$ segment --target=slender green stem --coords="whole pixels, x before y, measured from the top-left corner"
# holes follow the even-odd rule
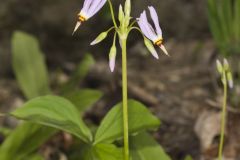
[[[108,1],[110,8],[112,18],[115,28],[118,28],[117,25],[115,18],[115,17],[112,4],[111,1],[112,0],[108,0]]]
[[[225,83],[223,83],[224,92],[223,99],[222,113],[221,118],[221,129],[220,142],[218,156],[218,160],[222,160],[223,149],[224,141],[225,130],[226,124],[225,125],[226,121],[226,115],[227,99],[227,83],[226,74],[224,70],[223,76]]]
[[[123,123],[124,141],[124,160],[129,160],[129,143],[128,126],[128,101],[127,84],[127,59],[126,42],[126,38],[122,38],[124,39],[121,39],[122,47],[122,86],[123,106]]]

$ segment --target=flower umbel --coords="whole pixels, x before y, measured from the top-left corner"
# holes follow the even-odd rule
[[[93,16],[103,7],[107,0],[85,0],[84,3],[83,7],[79,13],[78,14],[78,19],[76,25],[74,29],[73,34],[75,33],[82,23],[86,21]]]
[[[224,59],[222,64],[218,59],[216,62],[217,69],[220,75],[221,75],[221,79],[223,84],[228,84],[229,88],[233,88],[234,82],[233,83],[233,78],[229,63],[228,63],[227,59]]]
[[[152,41],[155,45],[159,46],[166,55],[169,55],[166,49],[163,44],[163,42],[162,31],[160,27],[157,13],[153,6],[150,6],[149,8],[150,14],[154,24],[155,28],[155,31],[154,29],[150,23],[149,24],[147,17],[145,9],[141,14],[139,18],[137,18],[138,22],[138,24],[141,30],[146,37]]]

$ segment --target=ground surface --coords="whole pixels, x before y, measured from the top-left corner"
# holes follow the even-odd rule
[[[154,114],[161,118],[162,124],[159,130],[154,135],[173,158],[177,160],[182,159],[188,154],[192,155],[195,159],[213,159],[217,154],[217,149],[220,119],[221,92],[215,71],[215,48],[212,40],[206,40],[202,42],[194,41],[180,42],[173,40],[169,40],[166,45],[171,56],[167,57],[159,51],[160,59],[156,60],[145,50],[143,44],[140,42],[129,47],[128,64],[129,88],[129,97],[134,98],[146,104]],[[86,117],[97,124],[109,109],[113,105],[121,100],[121,62],[119,53],[117,60],[117,64],[116,71],[112,74],[109,72],[108,63],[105,58],[97,58],[96,63],[84,83],[85,87],[98,88],[105,92],[105,96],[87,113]],[[229,107],[228,126],[228,131],[226,136],[225,155],[230,159],[239,159],[239,150],[239,111],[235,108]],[[1,79],[0,84],[0,97],[1,111],[8,111],[14,108],[9,106],[19,106],[24,100],[13,77],[10,76],[6,79]],[[1,118],[0,125],[9,126],[15,126],[17,121],[7,118]],[[58,145],[62,145],[57,142]]]

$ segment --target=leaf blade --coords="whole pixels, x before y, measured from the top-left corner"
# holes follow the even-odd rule
[[[12,51],[13,68],[17,79],[21,89],[26,97],[30,99],[36,97],[40,95],[45,95],[50,93],[50,91],[48,81],[48,75],[47,71],[43,54],[40,49],[38,40],[34,37],[26,33],[21,32],[19,31],[15,31],[12,40]]]
[[[123,104],[119,103],[110,110],[101,123],[101,124],[98,129],[95,136],[95,143],[105,142],[111,142],[122,137],[123,133],[122,116],[122,105]],[[148,111],[144,105],[138,102],[133,100],[129,100],[128,102],[129,110],[128,109],[129,117],[129,132],[130,134],[144,130],[158,127],[160,125],[160,121]],[[142,115],[144,115],[144,119],[143,120]]]
[[[26,120],[39,124],[63,130],[72,134],[76,136],[86,142],[88,142],[92,140],[92,136],[90,131],[81,119],[80,119],[78,110],[75,107],[71,102],[61,97],[55,96],[45,96],[37,98],[36,98],[26,103],[23,107],[19,108],[11,113],[11,115],[16,117],[20,119]]]
[[[130,142],[131,146],[130,147],[132,158],[132,160],[170,160],[172,159],[167,155],[163,149],[148,133],[144,132],[142,133],[141,133],[136,136],[134,136],[130,138]]]
[[[101,91],[89,89],[82,89],[77,91],[76,91],[69,94],[65,97],[69,100],[76,106],[80,113],[81,113],[87,110],[87,108],[91,106],[102,97],[103,93]]]

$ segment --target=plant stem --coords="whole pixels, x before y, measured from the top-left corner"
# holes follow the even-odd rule
[[[124,141],[124,160],[129,160],[129,143],[128,126],[128,104],[127,81],[127,59],[126,42],[126,38],[122,38],[121,40],[122,46],[122,86],[123,106],[123,123]]]
[[[225,129],[226,123],[225,125],[226,121],[226,115],[227,99],[227,86],[226,73],[224,73],[226,72],[222,73],[226,75],[223,75],[225,83],[223,83],[224,92],[223,99],[222,113],[221,116],[221,129],[220,142],[218,155],[218,159],[221,160],[222,160],[223,149],[224,139]]]
[[[108,0],[109,5],[111,13],[112,18],[114,25],[115,28],[117,28],[117,23],[116,22],[114,13],[113,8],[111,1],[112,0]]]

